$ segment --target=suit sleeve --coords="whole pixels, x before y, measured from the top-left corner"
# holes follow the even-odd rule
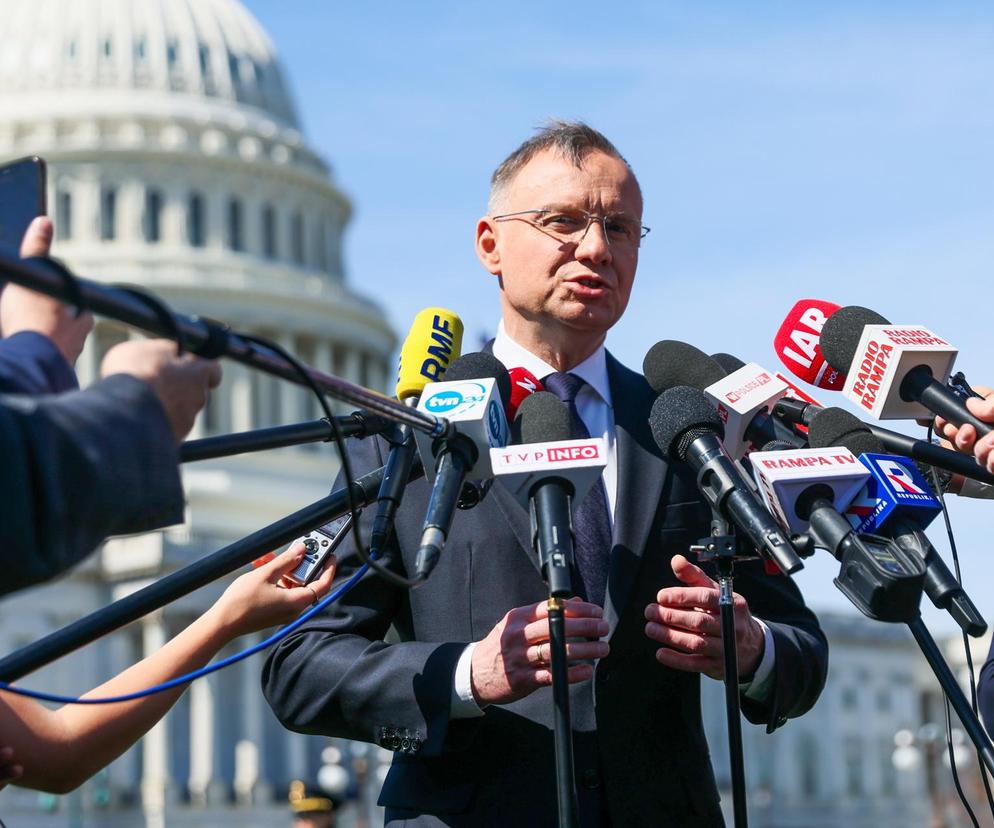
[[[52,341],[42,334],[30,331],[22,331],[0,341],[0,394],[22,394],[35,395],[59,393],[78,389],[78,383],[72,368]]]
[[[80,561],[109,535],[143,532],[183,520],[183,498],[175,441],[161,404],[147,384],[129,376],[119,375],[102,380],[86,390],[45,397],[0,396],[0,481],[3,513],[0,522],[0,558],[6,567],[0,595],[50,579]]]
[[[755,699],[742,695],[742,712],[753,724],[765,724],[769,733],[791,718],[800,716],[813,706],[824,686],[828,667],[828,644],[815,615],[807,608],[795,583],[787,576],[766,574],[760,562],[750,562],[737,567],[734,590],[746,598],[752,614],[766,623],[773,635],[775,658],[773,669],[772,692],[762,699]]]
[[[472,720],[450,720],[450,706],[456,663],[468,642],[383,641],[384,636],[410,638],[410,613],[406,590],[370,572],[352,590],[279,644],[266,660],[262,675],[263,693],[282,724],[293,731],[362,740],[404,753],[436,756],[459,745],[453,740],[473,732]],[[372,438],[354,444],[349,454],[354,477],[383,465],[384,455]],[[337,585],[352,576],[361,565],[350,536],[339,549]],[[379,560],[394,571],[407,576],[396,537],[394,533]],[[363,542],[368,542],[373,506],[361,519]]]

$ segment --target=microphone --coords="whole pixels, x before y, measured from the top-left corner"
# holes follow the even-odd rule
[[[871,424],[859,421],[860,425],[866,429],[883,444],[886,451],[903,455],[914,460],[944,469],[990,485],[994,485],[994,475],[978,465],[972,457],[924,440],[918,439]],[[773,413],[776,418],[797,426],[807,426],[823,411],[842,409],[823,408],[816,404],[788,398],[783,398],[775,404]]]
[[[745,364],[729,354],[719,354],[721,361],[708,356],[693,346],[673,340],[662,340],[650,348],[643,362],[643,372],[654,391],[660,393],[672,387],[687,386],[703,391],[715,406],[723,424],[725,449],[733,459],[740,459],[753,449],[777,440],[800,446],[804,443],[792,430],[770,416],[769,411],[772,405],[786,393],[787,384],[755,363]],[[726,375],[725,366],[734,368],[731,374]]]
[[[545,391],[538,391],[523,400],[518,410],[515,424],[523,444],[511,447],[490,449],[491,461],[496,479],[530,512],[532,540],[552,596],[565,597],[574,594],[571,571],[574,543],[571,516],[572,503],[582,499],[599,478],[606,464],[606,446],[603,438],[570,439],[571,429],[569,409],[557,396]]]
[[[436,382],[445,374],[451,362],[459,357],[464,327],[459,315],[443,308],[430,307],[422,310],[416,315],[400,353],[396,391],[396,397],[411,407],[417,406],[422,391],[429,382]],[[378,553],[387,540],[416,456],[416,446],[412,429],[405,424],[395,429],[384,468],[384,476],[378,493],[377,508],[370,534],[370,554]]]
[[[836,363],[829,364],[822,352],[820,337],[826,321],[840,309],[839,305],[824,300],[812,299],[801,299],[792,307],[775,335],[773,345],[778,356],[789,371],[809,384],[829,390],[841,390],[847,377],[839,370]]]
[[[873,311],[857,306],[850,306],[839,311],[827,321],[822,332],[822,344],[826,357],[835,364],[845,365],[849,372],[843,393],[861,409],[877,419],[911,419],[930,418],[936,413],[956,425],[971,424],[980,436],[991,433],[991,425],[979,420],[967,410],[962,399],[945,385],[958,350],[925,327],[893,325]]]
[[[826,409],[813,420],[809,433],[812,446],[843,446],[858,454],[860,462],[868,471],[867,481],[844,513],[856,532],[890,536],[903,548],[918,555],[925,564],[924,592],[936,607],[948,611],[965,632],[974,637],[982,636],[988,629],[984,619],[923,532],[943,508],[913,461],[884,453],[884,446],[856,417],[840,409]]]
[[[451,426],[445,436],[435,439],[419,431],[416,435],[425,468],[433,482],[420,543],[415,562],[415,579],[423,583],[436,565],[449,532],[455,509],[463,491],[463,484],[468,477],[474,482],[463,505],[470,506],[479,501],[493,476],[488,449],[507,445],[508,427],[503,401],[510,398],[510,382],[507,370],[499,360],[487,353],[471,353],[462,356],[448,367],[446,381],[425,385],[417,409],[436,415],[444,415]]]
[[[697,486],[712,506],[741,530],[764,556],[776,563],[784,573],[790,574],[803,568],[803,564],[772,516],[758,502],[721,443],[723,428],[719,415],[703,392],[687,386],[676,386],[661,393],[653,405],[650,417],[650,426],[656,443],[668,458],[688,463],[697,473]]]
[[[510,394],[507,406],[507,414],[508,420],[513,422],[517,416],[517,412],[523,400],[535,392],[544,391],[544,387],[541,381],[534,376],[528,369],[521,367],[515,367],[508,370],[510,382]]]

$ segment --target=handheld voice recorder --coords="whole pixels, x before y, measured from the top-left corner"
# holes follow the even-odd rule
[[[286,577],[301,585],[309,584],[321,574],[329,558],[347,535],[352,523],[351,514],[347,514],[312,531],[301,538],[305,547],[304,558],[295,570]]]

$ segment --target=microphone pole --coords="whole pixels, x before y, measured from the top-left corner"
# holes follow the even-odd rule
[[[161,299],[78,277],[58,262],[45,258],[21,259],[0,253],[0,270],[9,281],[57,299],[69,305],[115,319],[152,334],[173,340],[197,355],[207,358],[224,357],[296,384],[308,386],[301,373],[280,354],[241,335],[221,323],[204,318],[187,316],[173,312]],[[334,397],[436,437],[445,436],[449,425],[444,419],[410,408],[391,398],[307,366],[306,373],[319,389]]]
[[[222,435],[183,442],[179,447],[180,463],[192,462],[310,443],[332,441],[335,437],[334,429],[326,418],[313,421]],[[335,418],[339,430],[344,438],[355,437],[360,439],[381,433],[393,427],[391,422],[379,416],[357,411],[349,415]]]
[[[36,642],[0,659],[0,681],[11,683],[47,664],[203,586],[248,564],[261,555],[310,531],[348,512],[348,496],[345,488],[340,488],[321,499],[183,568],[48,635]],[[385,469],[379,468],[351,482],[352,496],[357,505],[366,505],[375,500]],[[409,480],[415,480],[423,475],[423,467],[416,461]]]

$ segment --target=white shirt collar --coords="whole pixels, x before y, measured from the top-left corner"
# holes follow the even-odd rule
[[[516,342],[507,333],[502,319],[499,324],[493,347],[493,354],[509,369],[516,367],[523,367],[540,380],[557,370]],[[606,350],[602,344],[589,357],[569,371],[583,379],[601,398],[609,407],[613,407],[606,362]]]

